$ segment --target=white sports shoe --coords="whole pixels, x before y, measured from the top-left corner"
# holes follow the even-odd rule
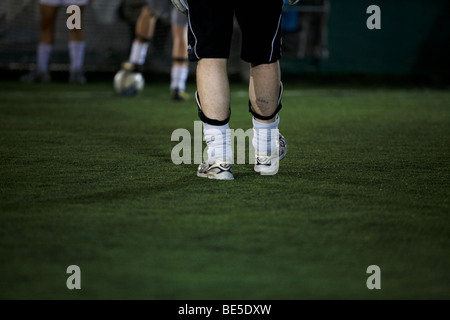
[[[255,161],[254,170],[264,175],[275,175],[278,171],[278,162],[286,156],[287,152],[287,143],[284,137],[279,132],[279,153],[278,160],[276,156],[263,156],[255,155]]]
[[[211,179],[226,180],[234,180],[234,178],[232,172],[232,165],[228,163],[220,163],[208,164],[207,162],[203,162],[203,163],[199,165],[197,172],[197,176]]]

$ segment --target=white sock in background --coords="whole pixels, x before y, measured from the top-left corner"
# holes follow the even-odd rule
[[[49,60],[52,52],[52,48],[53,46],[51,44],[39,43],[37,50],[37,68],[38,72],[46,73],[48,70]]]
[[[186,89],[186,83],[188,76],[189,70],[188,66],[184,66],[176,65],[177,66],[172,66],[171,73],[171,80],[170,89],[172,90],[179,89],[179,90],[184,92]]]
[[[70,71],[72,71],[81,70],[84,64],[85,48],[85,42],[83,41],[71,41],[69,42],[70,64]]]
[[[144,65],[146,58],[149,46],[149,43],[141,43],[135,40],[132,45],[131,51],[130,53],[129,62],[136,65]]]
[[[218,126],[211,125],[203,122],[203,126],[205,139],[207,146],[208,158],[209,164],[213,164],[215,162],[223,163],[224,162],[231,164],[233,163],[233,153],[231,145],[231,134],[229,124]]]

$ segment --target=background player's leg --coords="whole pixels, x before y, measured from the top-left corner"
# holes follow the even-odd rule
[[[130,54],[129,58],[129,62],[134,66],[143,66],[145,62],[148,51],[150,41],[153,37],[157,18],[151,10],[150,8],[145,6],[141,10],[141,12],[137,21],[135,29],[135,37],[132,45]]]
[[[84,37],[82,29],[72,29],[70,32],[69,44],[70,64],[70,76],[69,81],[72,83],[78,83],[82,84],[86,82],[83,69],[84,64],[85,48],[85,44]],[[79,8],[83,11],[83,6]]]
[[[181,26],[176,24],[172,24],[172,34],[173,40],[172,57],[171,78],[170,89],[172,93],[172,98],[175,100],[184,100],[188,97],[186,93],[186,84],[188,77],[189,71],[188,64],[187,41],[187,26]]]
[[[22,77],[22,81],[29,82],[39,81],[44,82],[48,82],[51,80],[49,72],[49,62],[53,47],[55,29],[55,25],[58,9],[58,7],[46,5],[47,4],[40,4],[40,12],[41,16],[40,29],[40,39],[37,48],[36,69],[30,73]]]

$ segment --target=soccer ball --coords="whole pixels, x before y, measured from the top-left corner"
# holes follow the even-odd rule
[[[115,74],[114,79],[114,88],[116,92],[122,95],[127,96],[134,96],[143,90],[145,85],[145,81],[143,75],[139,72],[121,69]]]

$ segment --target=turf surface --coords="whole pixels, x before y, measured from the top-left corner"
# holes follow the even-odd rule
[[[193,83],[189,84],[190,102],[174,102],[169,99],[167,82],[149,82],[140,96],[129,98],[116,96],[109,81],[76,86],[64,83],[38,84],[0,83],[0,299],[446,299],[450,299],[449,210],[450,92],[445,90],[348,86],[314,86],[291,82],[285,83],[280,128],[288,143],[288,153],[275,177],[255,174],[250,164],[234,165],[235,181],[216,181],[196,177],[196,164],[173,165],[170,152],[177,142],[171,141],[171,134],[177,127],[192,131],[197,120]],[[247,130],[251,126],[245,84],[233,83],[231,127]],[[66,267],[77,264],[81,269],[81,290],[68,290]],[[381,290],[369,290],[366,284],[370,264],[381,268]]]

